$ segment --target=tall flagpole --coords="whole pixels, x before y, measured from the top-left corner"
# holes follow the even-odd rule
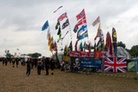
[[[70,24],[69,24],[70,40],[72,41],[72,32],[71,32],[71,27]],[[67,15],[68,22],[69,21],[69,19]],[[69,23],[71,23],[69,22]]]

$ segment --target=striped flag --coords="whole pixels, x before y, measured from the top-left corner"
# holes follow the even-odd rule
[[[98,15],[97,19],[91,24],[94,26],[98,23],[100,22],[100,17]]]
[[[67,13],[66,12],[64,13],[59,17],[57,21],[61,21],[65,18],[67,18]]]
[[[53,13],[57,12],[59,9],[63,7],[64,6],[61,6],[57,8]]]

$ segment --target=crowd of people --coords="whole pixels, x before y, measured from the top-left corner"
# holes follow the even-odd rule
[[[19,68],[18,67],[20,61],[21,65],[26,67],[26,76],[29,76],[31,73],[31,69],[36,68],[37,68],[37,74],[40,75],[41,75],[41,71],[44,70],[45,70],[45,75],[49,75],[49,71],[51,68],[51,75],[54,75],[55,64],[55,60],[52,58],[47,57],[39,58],[34,58],[28,57],[26,58],[2,58],[2,60],[1,60],[3,65],[6,66],[7,66],[8,62],[11,66],[12,64],[13,69],[15,67]]]

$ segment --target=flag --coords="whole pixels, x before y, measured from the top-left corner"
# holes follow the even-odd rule
[[[115,28],[112,28],[112,35],[113,43],[117,43],[117,36]]]
[[[105,50],[104,49],[104,39],[102,38],[100,38],[97,44],[97,49],[101,51]]]
[[[98,18],[91,24],[94,26],[98,23],[100,22],[100,16],[96,17]]]
[[[83,38],[88,37],[88,31],[87,30],[81,35],[77,35],[77,39],[80,40],[85,39]]]
[[[81,52],[82,50],[83,52],[83,49],[82,42],[81,42],[79,47]]]
[[[94,52],[94,58],[101,58],[102,54],[101,55],[101,51],[97,50],[95,51]]]
[[[91,51],[91,43],[89,41],[88,47],[87,47],[90,53]]]
[[[126,64],[127,66],[126,59],[124,58],[110,57],[106,57],[104,63],[104,71],[106,72],[110,72],[108,71],[116,73],[117,72],[126,72]]]
[[[42,31],[43,31],[49,27],[49,25],[48,20],[47,20],[42,27]]]
[[[81,19],[81,18],[85,17],[85,13],[84,9],[77,15],[76,16],[77,20]]]
[[[63,23],[62,28],[62,29],[66,28],[69,24],[69,20],[68,19]]]
[[[72,40],[69,45],[69,50],[70,52],[73,51],[72,42]]]
[[[98,39],[96,38],[99,37],[99,40],[97,44],[97,49],[102,51],[103,49],[104,51],[104,38],[103,31],[101,29],[101,25],[99,24],[97,31],[97,33],[94,39],[94,40]]]
[[[79,27],[76,25],[75,26],[73,31],[76,33]]]
[[[97,37],[101,37],[102,34],[101,33],[102,29],[101,31],[101,25],[99,24],[97,31],[96,37],[94,39],[95,41],[97,38]]]
[[[50,37],[48,41],[48,45],[50,46],[53,41],[53,37]]]
[[[62,38],[61,36],[63,35],[59,34],[59,37],[57,42],[58,42],[63,39]]]
[[[51,41],[49,48],[49,50],[52,52],[54,50],[52,49],[53,45]]]
[[[64,52],[64,56],[68,56],[69,54],[68,50],[69,52],[69,50],[67,46],[68,45],[65,45]]]
[[[78,21],[76,25],[79,26],[86,23],[86,17],[84,17]]]
[[[82,26],[78,31],[79,34],[85,31],[87,27],[87,25],[82,25]]]
[[[105,46],[106,56],[109,57],[113,56],[112,49],[112,45],[111,38],[109,32],[107,32],[106,37],[106,42]]]
[[[52,49],[55,51],[57,51],[57,43],[54,41],[52,45]]]
[[[94,40],[94,52],[98,51],[97,50],[96,42]]]
[[[61,36],[62,36],[61,32],[61,28],[59,27],[57,34],[58,35],[59,35],[58,41],[56,42],[58,42],[63,39],[62,38]]]
[[[59,27],[57,34],[58,35],[62,34],[61,33],[61,28]]]
[[[55,27],[56,31],[58,28],[59,26],[60,28],[60,22],[58,20],[57,23]]]
[[[58,11],[59,9],[63,7],[64,6],[61,6],[57,8],[54,12],[54,13]]]
[[[83,47],[85,51],[86,48],[87,50],[87,45],[85,40]]]
[[[47,39],[49,40],[51,33],[50,34],[50,29],[48,29],[47,34]]]
[[[117,36],[115,28],[112,28],[112,37],[113,45],[114,55],[117,56]]]
[[[49,36],[48,41],[48,46],[50,46],[51,42],[51,36]]]
[[[75,51],[79,51],[77,49],[77,45],[79,40],[77,40],[75,44]]]
[[[87,29],[87,25],[83,25],[78,31],[77,34],[77,38],[82,35],[84,35],[85,32],[86,34]]]
[[[57,21],[61,21],[65,18],[67,18],[67,13],[66,12],[64,13],[59,17]]]
[[[53,37],[50,37],[49,42],[48,40],[49,49],[52,53],[53,50],[52,47],[53,49]]]

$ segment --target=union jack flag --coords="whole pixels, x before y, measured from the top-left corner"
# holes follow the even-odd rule
[[[126,64],[126,58],[122,58],[112,57],[106,57],[105,61],[104,62],[104,71],[106,72],[110,72],[108,71],[116,73],[117,72],[126,72],[126,66],[127,62]]]

